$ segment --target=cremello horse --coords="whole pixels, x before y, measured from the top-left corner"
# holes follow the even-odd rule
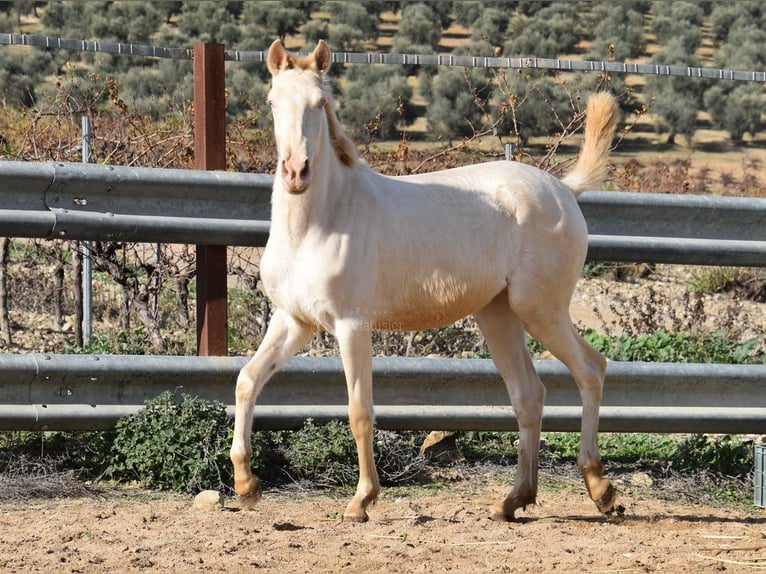
[[[261,346],[239,374],[236,387],[236,415],[231,457],[235,473],[235,489],[244,508],[252,507],[261,496],[261,480],[252,473],[250,437],[255,399],[270,377],[322,328],[337,337],[348,389],[350,425],[358,450],[360,476],[356,492],[343,514],[346,520],[367,521],[367,506],[378,497],[380,486],[373,458],[372,329],[420,330],[442,326],[472,314],[484,335],[494,361],[507,386],[520,430],[517,479],[510,493],[491,507],[492,520],[513,520],[515,510],[535,502],[538,484],[538,452],[545,391],[525,345],[525,330],[568,366],[580,391],[583,407],[579,466],[590,496],[604,514],[613,511],[616,490],[603,476],[597,442],[598,418],[606,361],[578,335],[570,320],[569,305],[588,248],[586,224],[576,201],[576,194],[601,184],[617,116],[614,98],[604,93],[591,96],[588,106],[583,148],[573,171],[561,180],[523,163],[501,161],[412,176],[388,177],[375,172],[360,161],[354,147],[339,125],[323,77],[331,62],[331,52],[322,41],[308,57],[289,55],[278,40],[268,50],[267,63],[273,78],[269,99],[273,112],[278,164],[273,190],[271,234],[261,261],[262,282],[276,308]]]

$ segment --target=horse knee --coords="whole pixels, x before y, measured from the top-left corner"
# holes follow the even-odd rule
[[[520,428],[538,428],[541,426],[546,390],[542,383],[537,379],[536,383],[527,386],[522,390],[517,388],[512,394],[512,405]]]
[[[245,366],[240,371],[237,378],[235,389],[236,402],[246,404],[254,401],[258,393],[256,382],[251,375],[247,371]]]

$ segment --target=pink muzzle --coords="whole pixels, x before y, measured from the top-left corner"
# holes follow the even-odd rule
[[[301,194],[305,192],[308,187],[310,180],[310,171],[309,160],[304,157],[295,157],[290,154],[287,158],[282,160],[280,169],[283,182],[287,191],[292,194]]]

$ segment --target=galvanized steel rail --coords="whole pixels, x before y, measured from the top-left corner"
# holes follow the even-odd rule
[[[86,430],[111,428],[119,417],[137,412],[146,400],[166,391],[233,404],[235,375],[247,359],[240,357],[199,357],[29,354],[0,356],[0,426],[5,429],[47,430]],[[604,431],[757,433],[766,428],[766,365],[721,365],[611,362],[608,367],[600,427]],[[489,359],[425,359],[380,357],[373,360],[374,391],[378,427],[394,429],[515,430],[517,426],[502,379]],[[347,417],[346,386],[339,358],[296,357],[277,373],[258,399],[254,420],[257,428],[298,428],[307,417],[320,422]],[[576,387],[564,365],[556,361],[536,361],[536,367],[548,390],[542,428],[551,431],[579,431],[581,409]]]
[[[0,235],[18,237],[182,243],[218,245],[263,246],[268,238],[272,176],[263,174],[128,167],[60,162],[34,163],[9,161],[0,163]],[[744,266],[766,266],[766,199],[599,191],[585,193],[578,199],[590,229],[588,256],[589,260]]]

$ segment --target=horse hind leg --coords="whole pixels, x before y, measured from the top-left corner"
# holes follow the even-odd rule
[[[552,305],[538,308],[532,312],[521,315],[530,334],[568,367],[578,387],[582,402],[581,443],[578,458],[578,465],[590,497],[595,503],[600,512],[607,514],[613,512],[616,496],[616,491],[609,480],[602,477],[603,467],[599,457],[598,442],[598,428],[599,412],[606,369],[606,359],[585,342],[574,327],[567,308]]]
[[[503,292],[488,305],[474,315],[485,338],[494,362],[505,382],[517,419],[520,433],[517,476],[511,491],[504,499],[499,500],[491,507],[490,518],[496,521],[512,521],[516,510],[535,503],[538,486],[538,469],[540,437],[545,389],[536,372],[526,344],[525,330],[520,319],[510,308],[507,293]]]

